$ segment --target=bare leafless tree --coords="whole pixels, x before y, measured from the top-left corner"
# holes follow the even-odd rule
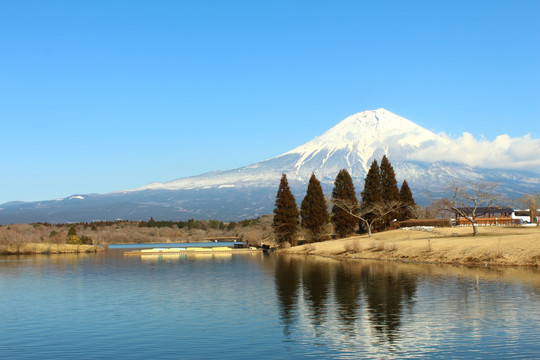
[[[478,231],[477,226],[477,218],[483,216],[492,211],[501,207],[502,197],[496,190],[498,183],[484,182],[474,182],[454,183],[450,184],[448,191],[450,195],[448,198],[439,199],[434,204],[441,209],[453,213],[470,221],[473,229],[473,236],[477,235]]]
[[[415,205],[410,206],[410,210],[413,219],[425,219],[436,218],[436,209],[435,209],[431,206],[424,206],[417,204],[413,204]]]
[[[534,194],[526,194],[519,199],[518,200],[519,203],[529,210],[530,214],[531,223],[537,223],[538,225],[538,211],[540,208],[540,194],[536,193]]]
[[[362,221],[367,228],[369,237],[371,237],[373,224],[382,219],[389,214],[396,212],[404,205],[399,201],[380,202],[376,202],[366,206],[358,207],[358,205],[341,199],[336,199],[331,202],[336,206],[350,215]]]

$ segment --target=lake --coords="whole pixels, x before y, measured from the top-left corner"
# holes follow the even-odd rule
[[[130,257],[123,256],[124,249],[112,249],[97,254],[0,257],[0,359],[29,359],[44,358],[67,359],[199,359],[218,358],[222,359],[385,358],[540,358],[540,273],[539,269],[511,268],[497,269],[365,261],[340,261],[322,258],[256,254],[206,254]]]

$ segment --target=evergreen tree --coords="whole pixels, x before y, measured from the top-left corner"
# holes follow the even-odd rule
[[[69,228],[67,236],[69,237],[70,236],[77,235],[76,229],[76,225],[73,225]]]
[[[301,225],[310,232],[312,242],[313,241],[320,241],[324,228],[328,221],[328,214],[326,202],[324,196],[319,180],[312,173],[308,186],[306,195],[301,204],[301,209],[300,213],[301,217]]]
[[[373,205],[377,203],[382,202],[382,188],[380,170],[377,161],[374,159],[366,175],[363,190],[361,194],[362,200],[362,207],[366,209]],[[371,223],[376,216],[375,214],[367,212],[364,217],[367,221]],[[379,223],[373,223],[373,230],[379,230],[381,227]]]
[[[381,194],[383,203],[388,204],[394,203],[400,201],[400,194],[395,175],[393,168],[385,154],[381,161],[380,169],[381,185]],[[397,218],[399,215],[396,211],[385,216],[382,220],[382,224],[381,224],[384,228],[388,227],[391,223],[393,219]]]
[[[384,202],[395,201],[399,201],[400,197],[399,190],[395,176],[394,170],[385,154],[381,160],[380,171],[381,181],[382,195],[382,199]]]
[[[190,219],[188,219],[187,224],[188,229],[190,230],[194,229],[198,229],[199,228],[199,224],[192,218]]]
[[[347,170],[342,169],[338,174],[335,180],[332,195],[332,200],[334,204],[332,208],[332,221],[335,231],[342,237],[343,237],[355,231],[357,226],[357,219],[353,216],[349,214],[340,207],[336,203],[346,204],[348,208],[356,207],[358,203],[355,193],[354,185],[351,177]]]
[[[404,180],[401,187],[400,192],[400,201],[402,202],[400,214],[400,220],[406,220],[410,219],[414,217],[412,210],[415,205],[415,202],[411,191],[406,180]]]
[[[277,192],[274,213],[273,226],[277,241],[280,245],[286,242],[292,243],[298,226],[298,217],[299,215],[297,205],[294,197],[290,190],[286,175],[283,173],[280,183],[279,188]]]

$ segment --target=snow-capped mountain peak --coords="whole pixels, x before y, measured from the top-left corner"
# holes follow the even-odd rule
[[[276,157],[240,168],[226,171],[211,172],[197,176],[182,178],[164,183],[152,183],[136,190],[221,189],[225,188],[274,187],[283,173],[287,174],[290,184],[302,188],[313,172],[324,185],[331,186],[338,172],[342,169],[347,169],[360,186],[373,160],[380,160],[384,154],[388,157],[394,168],[398,181],[405,179],[416,188],[444,187],[448,182],[461,178],[481,178],[487,180],[504,175],[501,171],[478,170],[462,162],[447,161],[443,158],[425,161],[417,155],[430,149],[451,149],[457,146],[451,139],[436,134],[407,119],[381,108],[357,113],[346,118],[320,136],[294,149]],[[538,180],[531,183],[537,184]]]
[[[307,143],[292,150],[287,153],[302,153],[315,151],[324,148],[335,150],[341,149],[366,148],[373,152],[377,146],[383,145],[390,145],[387,140],[395,140],[397,136],[400,140],[398,144],[402,146],[418,146],[422,143],[428,141],[442,141],[441,137],[417,125],[411,121],[390,112],[381,108],[382,109],[360,112],[348,117],[320,136]]]
[[[275,178],[279,179],[282,173],[287,173],[292,180],[307,181],[313,172],[321,179],[333,180],[338,172],[345,167],[353,177],[364,177],[373,159],[380,159],[384,155],[391,157],[392,161],[404,159],[409,154],[424,143],[445,141],[445,139],[427,130],[404,118],[382,108],[357,113],[348,117],[323,134],[304,144],[288,152],[274,158],[234,170],[204,174],[200,176],[177,179],[166,183],[152,183],[136,190],[153,189],[185,189],[227,186],[264,185],[275,182]]]
[[[323,165],[337,155],[344,161],[339,161],[338,167],[350,169],[355,175],[360,176],[366,173],[373,159],[392,154],[393,158],[403,159],[406,155],[423,144],[429,142],[445,142],[445,139],[417,125],[411,121],[380,108],[380,109],[361,112],[348,117],[320,136],[282,155],[299,154],[300,158],[295,165],[297,174],[303,173],[302,168],[307,167],[310,171],[321,172],[308,165],[316,159],[323,157],[322,161]],[[331,172],[335,172],[335,166]]]
[[[126,219],[147,219],[153,216],[160,219],[206,219],[239,220],[271,213],[281,175],[285,172],[298,203],[305,193],[309,178],[314,172],[326,193],[331,191],[336,176],[341,169],[347,169],[351,175],[357,191],[361,191],[367,170],[374,158],[379,161],[383,155],[387,155],[394,169],[397,181],[407,180],[417,202],[421,204],[431,201],[425,194],[442,194],[449,183],[462,180],[487,181],[499,182],[501,192],[515,199],[526,193],[536,193],[540,187],[539,173],[505,169],[500,159],[514,159],[513,154],[527,154],[526,161],[540,169],[540,163],[535,156],[540,150],[540,139],[511,139],[507,136],[500,136],[493,142],[475,141],[470,134],[457,140],[437,135],[406,119],[383,109],[377,109],[351,115],[320,136],[282,155],[236,169],[225,171],[216,171],[196,176],[181,178],[165,183],[151,183],[141,188],[101,195],[97,194],[75,195],[68,198],[45,202],[27,203],[15,202],[3,205],[0,209],[0,224],[19,222],[54,222]],[[493,159],[490,163],[466,161],[473,154],[478,159]],[[515,146],[525,142],[525,146]]]

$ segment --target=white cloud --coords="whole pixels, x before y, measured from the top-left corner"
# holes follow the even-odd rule
[[[466,131],[461,137],[454,139],[445,134],[439,134],[441,137],[441,141],[424,143],[420,147],[410,158],[414,160],[427,161],[445,161],[463,163],[474,167],[491,168],[500,168],[526,170],[540,173],[540,139],[534,139],[527,135],[521,137],[513,138],[505,134],[497,136],[493,141],[482,138],[478,139]]]

